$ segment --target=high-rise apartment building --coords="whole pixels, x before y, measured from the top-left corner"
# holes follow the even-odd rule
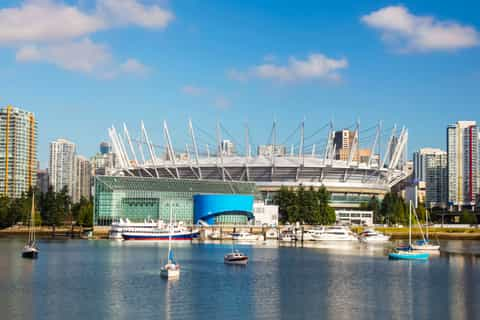
[[[39,192],[40,191],[41,193],[45,193],[48,191],[49,185],[49,176],[48,169],[38,169],[37,172],[37,181],[36,185]]]
[[[82,197],[90,199],[91,195],[92,175],[92,166],[89,160],[82,156],[75,156],[74,163],[74,178],[73,195],[72,199],[73,203],[79,202]]]
[[[448,164],[448,202],[451,207],[456,206],[460,209],[463,206],[474,206],[477,200],[478,190],[478,129],[475,121],[459,121],[455,124],[452,124],[447,127],[447,142]]]
[[[11,106],[0,108],[0,194],[8,197],[17,198],[36,185],[37,145],[37,123],[33,113]]]
[[[413,154],[414,170],[414,180],[420,183],[425,182],[425,204],[427,208],[438,207],[445,208],[447,204],[448,194],[448,185],[447,152],[439,149],[431,148],[423,148]]]
[[[74,143],[64,139],[58,139],[50,143],[50,157],[49,162],[50,184],[53,188],[53,192],[60,192],[65,185],[69,191],[69,195],[73,198],[74,178],[74,162],[76,151],[76,147]]]

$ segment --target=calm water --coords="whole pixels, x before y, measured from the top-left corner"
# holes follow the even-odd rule
[[[160,262],[166,255],[166,244],[127,243],[104,241],[41,241],[41,258],[36,261],[23,260],[19,255],[23,242],[19,239],[0,239],[0,319],[66,319],[70,320],[113,319],[375,319],[480,319],[480,242],[466,241],[452,241],[442,243],[450,253],[443,253],[426,262],[390,261],[385,257],[383,247],[365,247],[357,244],[337,249],[326,246],[319,248],[278,248],[275,243],[240,248],[250,255],[251,262],[247,267],[223,265],[223,256],[231,247],[227,244],[185,244],[176,246],[177,258],[182,265],[181,280],[168,283],[159,277]]]

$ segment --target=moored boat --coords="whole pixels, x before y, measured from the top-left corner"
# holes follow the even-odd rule
[[[321,232],[317,234],[313,234],[312,236],[315,241],[357,241],[357,237],[346,227],[342,226],[329,226],[324,229],[323,232]]]
[[[241,231],[239,232],[235,232],[231,234],[232,238],[232,240],[239,241],[257,241],[261,238],[259,236],[245,231]]]
[[[36,243],[35,234],[35,197],[33,193],[32,196],[32,201],[30,218],[28,239],[26,244],[22,250],[22,257],[25,258],[34,259],[38,258],[39,250]]]
[[[160,272],[160,276],[167,279],[178,279],[180,275],[180,265],[176,262],[174,254],[172,247],[172,236],[174,229],[173,231],[172,224],[172,207],[170,204],[170,221],[168,233],[169,234],[168,238],[169,248],[168,246],[167,264],[161,268]]]
[[[379,232],[372,229],[365,229],[359,236],[359,240],[366,243],[382,243],[387,242],[390,240],[390,236],[385,235]]]
[[[409,251],[408,250],[404,251],[398,250],[400,251],[392,252],[389,255],[389,259],[396,260],[428,260],[429,256],[429,253]]]
[[[389,259],[394,260],[428,260],[430,255],[429,253],[425,252],[420,252],[412,250],[412,201],[410,201],[409,206],[409,241],[408,246],[404,246],[396,249],[388,255]]]
[[[199,231],[190,231],[182,228],[178,229],[173,229],[172,227],[171,231],[163,229],[153,229],[148,231],[134,232],[123,232],[121,237],[125,240],[155,241],[168,241],[170,237],[172,241],[187,241],[195,239],[199,236]]]

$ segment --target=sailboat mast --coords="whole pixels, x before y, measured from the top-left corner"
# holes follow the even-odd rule
[[[412,244],[411,240],[412,236],[412,228],[411,224],[412,208],[412,202],[410,199],[409,206],[409,246],[410,248]]]
[[[172,210],[173,210],[172,206],[172,202],[170,200],[170,214],[169,231],[169,246],[168,255],[168,259],[170,258],[171,246],[172,230]]]
[[[34,215],[35,211],[34,202],[34,193],[32,193],[32,200],[30,218],[29,231],[29,235],[28,239],[29,243],[33,243],[34,239],[35,241],[34,228],[35,227],[34,220]]]
[[[428,241],[429,237],[429,232],[428,219],[428,215],[429,213],[427,209],[426,210],[426,238]]]

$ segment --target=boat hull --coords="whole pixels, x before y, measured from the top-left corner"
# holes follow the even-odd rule
[[[440,245],[418,245],[412,244],[412,249],[418,251],[436,251],[440,250]]]
[[[224,259],[224,263],[226,264],[233,265],[244,265],[248,264],[248,257],[241,259]]]
[[[32,259],[37,259],[38,257],[38,250],[34,249],[27,249],[22,251],[22,256],[23,258]]]
[[[123,233],[122,236],[123,239],[129,241],[135,240],[138,241],[169,241],[169,233],[162,234],[134,233]],[[171,234],[171,241],[187,241],[195,239],[199,236],[199,232],[187,232],[185,233],[181,233]]]
[[[162,278],[169,279],[178,279],[180,275],[180,269],[175,270],[167,269],[161,269],[160,275]]]
[[[428,260],[430,254],[426,253],[420,253],[402,252],[393,252],[389,254],[389,259],[394,260]]]

